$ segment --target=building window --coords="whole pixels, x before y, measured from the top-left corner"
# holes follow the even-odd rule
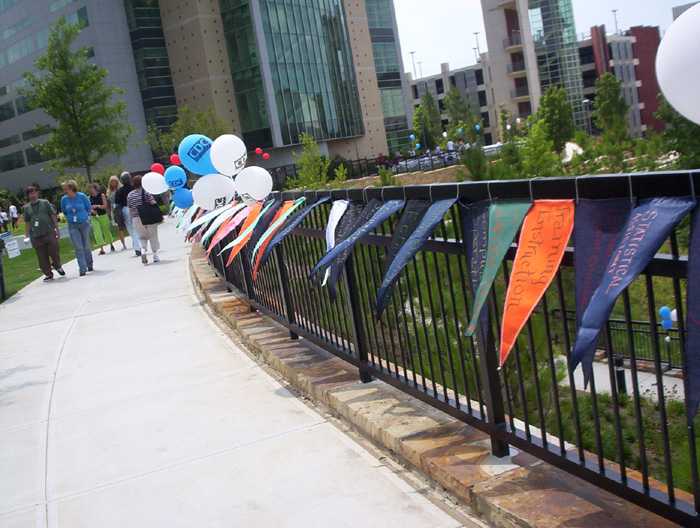
[[[12,145],[20,142],[20,138],[19,135],[13,135],[8,137],[2,138],[0,140],[0,148],[5,148]]]
[[[9,9],[15,5],[20,1],[18,0],[0,0],[0,13],[1,13]]]
[[[483,70],[479,69],[477,70],[475,70],[475,74],[477,85],[483,85],[484,83]]]
[[[417,85],[412,85],[413,98],[416,99],[420,98],[419,97],[419,94]]]
[[[48,125],[42,125],[30,130],[26,131],[22,133],[22,140],[27,141],[47,134],[51,131],[51,127]]]
[[[25,167],[25,162],[23,153],[24,152],[20,150],[0,157],[0,172],[10,171],[15,169]]]
[[[445,111],[445,104],[444,99],[439,99],[438,102],[438,106],[440,113],[444,113]]]
[[[22,96],[14,100],[17,112],[17,115],[21,115],[30,111],[33,109],[29,103],[27,97]]]
[[[493,143],[492,133],[487,133],[485,134],[484,135],[484,141],[485,145],[492,145]]]
[[[405,112],[402,89],[398,88],[394,88],[390,89],[384,89],[380,90],[382,104],[382,108],[384,113],[384,117],[387,118],[405,116]]]
[[[368,25],[371,28],[393,28],[393,21],[390,0],[366,0],[365,4],[367,13]]]
[[[443,94],[445,90],[444,89],[444,83],[442,79],[437,79],[435,82],[436,90],[438,95]]]
[[[481,112],[481,117],[482,123],[485,128],[490,126],[490,117],[488,112],[483,112],[482,114]]]
[[[88,27],[89,23],[87,12],[87,7],[81,7],[81,8],[67,16],[66,19],[70,24],[78,24],[81,28]]]
[[[487,101],[486,92],[484,91],[480,91],[478,92],[478,96],[479,106],[482,107],[487,106]]]
[[[19,21],[7,27],[0,33],[0,37],[4,40],[8,39],[27,28],[32,24],[32,17],[25,17]]]
[[[38,149],[34,147],[29,147],[31,148],[26,149],[25,154],[26,152],[27,165],[34,165],[48,160],[42,156]]]
[[[450,84],[452,87],[456,87],[456,76],[454,75],[449,76]]]
[[[0,122],[10,119],[15,118],[15,112],[14,107],[11,101],[4,104],[0,105]]]
[[[400,71],[398,56],[396,49],[395,43],[381,42],[374,42],[373,47],[374,57],[376,70],[378,74],[396,72]]]

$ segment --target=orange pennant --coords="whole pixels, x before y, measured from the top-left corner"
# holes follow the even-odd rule
[[[500,350],[500,367],[504,364],[522,329],[554,278],[557,272],[573,230],[575,206],[573,200],[536,200],[524,220],[506,297],[501,331]]]
[[[256,202],[250,206],[250,211],[245,221],[240,229],[239,233],[244,233],[257,219],[263,207],[263,202]],[[231,252],[225,266],[229,267],[237,255],[243,248],[245,246],[252,236],[252,230],[244,239],[231,249]]]
[[[283,226],[281,225],[271,233],[267,233],[268,237],[263,243],[258,250],[252,273],[253,280],[256,280],[261,260],[266,248],[271,241],[276,231],[277,231]],[[284,202],[280,209],[276,213],[270,223],[270,227],[288,210],[295,204],[295,200],[290,200]]]

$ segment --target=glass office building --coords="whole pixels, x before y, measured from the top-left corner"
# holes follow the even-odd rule
[[[221,0],[221,10],[242,133],[246,143],[264,146],[286,146],[298,144],[302,133],[310,134],[318,141],[357,137],[364,133],[358,92],[345,17],[341,0]]]
[[[152,100],[146,103],[139,86],[142,74],[137,74],[134,61],[137,45],[133,51],[124,1],[74,0],[36,0],[28,1],[0,0],[0,187],[16,192],[33,181],[47,188],[56,186],[56,174],[49,170],[37,147],[46,140],[53,124],[51,118],[39,109],[32,108],[21,94],[24,73],[33,70],[35,61],[47,48],[51,26],[61,17],[72,23],[80,23],[82,29],[77,39],[77,45],[88,49],[90,60],[108,70],[107,83],[121,88],[124,93],[119,97],[126,103],[128,120],[134,129],[134,135],[126,153],[121,157],[107,156],[102,161],[103,165],[117,165],[126,170],[143,170],[152,163],[152,155],[144,140],[146,133],[146,114],[150,113]],[[156,44],[148,35],[149,30],[142,19],[144,30],[139,41],[145,51],[163,45],[162,40]],[[146,0],[127,0],[126,5],[139,3],[146,4]],[[171,115],[174,105],[171,89],[169,105]],[[146,74],[144,87],[148,88],[152,82]]]
[[[389,154],[409,148],[409,137],[411,125],[408,121],[405,93],[407,89],[403,73],[400,46],[393,5],[393,0],[365,0],[369,27],[384,117]]]
[[[583,86],[577,37],[571,0],[529,0],[529,19],[536,51],[540,83],[543,95],[550,86],[562,86],[566,89],[569,101],[573,107],[576,126],[581,129],[585,128],[586,118],[583,106]]]
[[[140,90],[147,123],[162,129],[166,129],[177,119],[177,108],[167,50],[164,38],[159,6],[151,0],[125,0],[125,7]]]

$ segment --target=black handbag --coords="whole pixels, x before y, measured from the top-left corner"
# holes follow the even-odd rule
[[[142,188],[142,204],[137,207],[137,211],[142,224],[145,225],[152,225],[161,223],[163,220],[163,215],[158,205],[146,203],[145,192]]]

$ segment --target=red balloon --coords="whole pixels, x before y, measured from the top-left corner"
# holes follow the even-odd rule
[[[256,155],[262,155],[263,153],[263,149],[259,147],[258,146],[255,150]]]
[[[170,155],[170,161],[171,165],[181,165],[181,162],[178,154],[175,153]]]
[[[270,154],[268,153],[264,153],[262,156],[263,160],[269,160],[270,158]]]
[[[151,171],[163,175],[165,171],[165,167],[160,163],[153,163],[151,166]]]

